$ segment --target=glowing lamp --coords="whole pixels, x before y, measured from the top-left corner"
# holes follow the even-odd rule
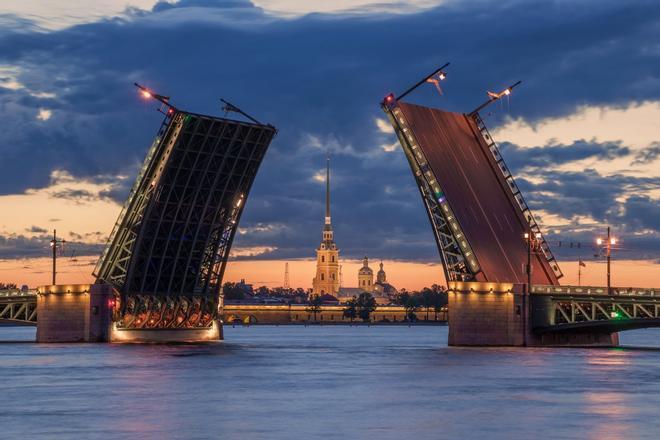
[[[602,245],[603,244],[603,240],[600,238],[599,237],[596,241],[598,245]]]
[[[145,90],[141,92],[143,97],[146,98],[151,98],[152,96],[152,94],[148,91]]]
[[[440,80],[442,80],[446,79],[446,74],[444,72],[440,72],[439,76],[438,76]]]
[[[511,94],[511,90],[509,89],[505,89],[504,93],[505,95],[509,95]]]
[[[529,238],[529,233],[524,233],[524,238],[527,239]]]
[[[616,243],[616,239],[615,238],[611,238],[610,240],[610,244],[613,245],[617,244]]]

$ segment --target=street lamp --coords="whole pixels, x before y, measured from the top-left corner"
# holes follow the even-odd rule
[[[526,266],[527,282],[526,294],[522,296],[523,322],[523,345],[527,347],[527,328],[529,317],[527,298],[531,293],[532,277],[531,259],[532,251],[532,242],[535,246],[538,241],[540,241],[542,236],[540,232],[536,232],[532,236],[531,232],[524,232],[524,238],[527,243],[527,264]]]
[[[612,237],[610,232],[610,228],[608,225],[607,230],[607,237],[605,240],[601,238],[597,238],[596,242],[598,246],[604,246],[606,250],[607,266],[607,291],[608,295],[611,295],[611,254],[612,246],[617,244],[616,238]]]

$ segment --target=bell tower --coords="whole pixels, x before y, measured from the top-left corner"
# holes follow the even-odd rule
[[[339,251],[334,241],[333,231],[331,223],[330,204],[330,160],[328,156],[326,163],[326,207],[324,228],[323,228],[321,244],[317,250],[316,275],[313,280],[313,295],[320,295],[327,294],[336,295],[339,291],[340,282],[339,275]]]

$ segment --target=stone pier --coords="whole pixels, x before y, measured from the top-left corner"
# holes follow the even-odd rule
[[[222,339],[222,324],[216,321],[211,328],[197,329],[133,329],[127,330],[117,329],[113,319],[118,293],[108,284],[71,284],[42,286],[38,288],[37,305],[37,343],[104,342],[186,342],[217,341]]]
[[[448,320],[449,330],[448,345],[454,346],[618,346],[618,335],[614,333],[600,333],[587,331],[567,333],[546,333],[541,335],[534,333],[530,319],[531,301],[524,284],[469,282],[450,282],[448,298]]]

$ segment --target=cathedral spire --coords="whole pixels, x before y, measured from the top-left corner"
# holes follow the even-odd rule
[[[328,154],[327,158],[326,169],[326,204],[325,225],[331,225],[330,202],[330,158]]]

